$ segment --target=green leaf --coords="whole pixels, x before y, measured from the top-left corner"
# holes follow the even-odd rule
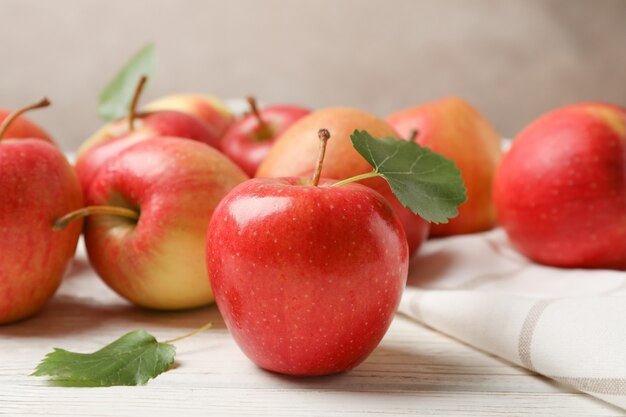
[[[461,174],[454,162],[437,153],[410,141],[392,138],[374,138],[368,132],[355,130],[351,136],[352,145],[373,167],[375,172],[387,181],[396,197],[406,208],[419,215],[427,221],[435,223],[447,223],[448,219],[452,218],[458,215],[457,207],[466,200],[466,192]]]
[[[160,343],[151,335],[143,330],[136,330],[125,335],[101,349],[93,353],[86,354],[71,352],[56,348],[43,359],[32,375],[37,376],[50,376],[56,385],[79,387],[95,387],[125,385],[143,385],[150,379],[168,370],[174,361],[175,347],[167,343]]]
[[[146,75],[149,79],[152,75],[155,64],[155,44],[149,43],[134,55],[130,60],[116,75],[102,91],[99,100],[98,113],[100,117],[106,121],[117,119],[127,114],[138,82],[141,76]]]

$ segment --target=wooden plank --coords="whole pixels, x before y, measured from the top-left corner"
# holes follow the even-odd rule
[[[263,371],[255,367],[239,350],[230,336],[215,307],[179,313],[156,313],[132,307],[102,284],[91,271],[81,251],[62,287],[43,313],[32,319],[10,326],[0,327],[0,415],[21,416],[104,416],[139,415],[164,416],[183,415],[190,417],[203,415],[340,416],[362,415],[473,416],[499,416],[506,415],[621,416],[623,412],[588,396],[558,385],[458,342],[400,316],[396,317],[385,339],[368,360],[350,373],[324,378],[291,378]],[[202,325],[208,321],[216,323],[213,329],[178,343],[177,367],[142,387],[66,388],[48,386],[46,380],[28,376],[42,357],[55,346],[77,351],[92,351],[131,330],[143,327],[162,340],[175,337]]]

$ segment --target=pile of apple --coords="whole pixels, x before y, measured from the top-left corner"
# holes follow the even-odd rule
[[[246,354],[261,367],[286,374],[321,375],[352,369],[375,348],[390,324],[406,281],[408,262],[428,235],[441,237],[487,230],[496,225],[496,215],[515,246],[532,260],[554,266],[626,269],[626,109],[601,103],[584,103],[557,110],[534,122],[518,136],[501,162],[501,138],[488,121],[466,101],[451,97],[394,113],[384,120],[361,110],[337,107],[313,111],[289,104],[259,108],[251,97],[249,113],[236,119],[218,99],[199,95],[172,95],[137,109],[144,78],[140,80],[128,116],[106,124],[80,147],[74,169],[44,131],[20,115],[27,110],[48,105],[47,99],[11,114],[0,110],[0,233],[0,324],[17,321],[37,313],[57,289],[82,231],[92,267],[111,288],[135,305],[158,310],[190,309],[216,301],[231,332]],[[463,174],[468,200],[448,224],[431,225],[402,205],[382,178],[369,178],[346,187],[325,187],[329,182],[367,175],[373,168],[354,148],[349,137],[357,129],[378,137],[394,137],[414,141],[452,159]]]

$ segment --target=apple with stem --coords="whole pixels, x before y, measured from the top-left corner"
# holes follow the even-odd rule
[[[275,141],[283,132],[298,120],[311,112],[307,109],[291,105],[280,105],[268,106],[259,110],[254,97],[247,97],[250,108],[250,112],[234,123],[221,140],[221,149],[228,157],[236,163],[250,176],[254,176],[260,164],[264,160]]]
[[[169,110],[162,110],[137,113],[136,109],[142,91],[147,80],[147,76],[142,76],[139,81],[131,104],[128,117],[114,121],[106,125],[85,142],[79,149],[77,155],[76,170],[84,193],[101,167],[106,161],[120,153],[124,149],[136,143],[153,137],[164,136],[173,136],[190,139],[216,147],[219,143],[219,137],[214,136],[208,129],[205,123],[193,116],[179,111]]]
[[[398,133],[401,137],[427,147],[455,161],[461,171],[468,190],[468,199],[460,209],[458,216],[446,224],[432,225],[430,233],[433,236],[445,236],[479,232],[493,228],[496,222],[492,191],[495,172],[501,157],[501,138],[491,123],[466,101],[456,97],[449,97],[394,112],[385,119]]]
[[[380,176],[386,179],[405,206],[434,221],[444,221],[456,214],[456,206],[464,200],[461,176],[451,162],[415,144],[389,138],[376,140],[366,132],[354,132],[350,138],[355,148],[374,168],[370,172],[340,181],[320,180],[329,130],[319,129],[320,145],[312,180],[300,177],[256,178],[239,185],[226,196],[216,209],[209,225],[207,241],[207,266],[217,304],[231,333],[244,353],[258,366],[271,371],[292,375],[310,376],[331,374],[350,370],[364,360],[378,344],[389,326],[398,305],[407,277],[409,254],[406,236],[400,220],[385,198],[371,188],[353,182]],[[437,200],[447,209],[427,206]]]
[[[626,269],[626,109],[615,105],[591,102],[576,104],[557,109],[544,115],[532,123],[516,137],[511,148],[505,155],[496,173],[494,197],[499,220],[514,246],[522,253],[536,262],[559,267]]]
[[[333,134],[333,139],[329,144],[322,175],[326,178],[341,180],[370,172],[372,167],[354,148],[349,138],[355,129],[367,131],[376,137],[397,137],[397,133],[384,121],[366,112],[350,108],[336,107],[318,110],[302,118],[295,123],[280,136],[257,171],[256,177],[277,177],[292,176],[299,177],[312,175],[315,168],[315,144],[306,139],[315,135],[320,126],[324,126]],[[411,257],[416,253],[428,234],[430,226],[428,222],[404,207],[397,199],[391,191],[388,184],[382,178],[370,178],[362,183],[380,192],[387,199],[402,222],[406,233]]]
[[[218,306],[234,338],[245,353],[260,367],[277,372],[295,375],[321,375],[349,370],[361,362],[376,346],[386,331],[393,317],[406,281],[408,266],[408,249],[403,228],[384,198],[370,188],[356,184],[332,189],[325,180],[318,184],[327,133],[323,130],[319,132],[322,144],[318,167],[311,182],[299,178],[255,179],[238,186],[219,205],[209,226],[207,253],[208,270]]]
[[[82,207],[82,196],[76,174],[61,152],[52,144],[38,138],[2,139],[14,121],[24,112],[50,105],[46,98],[39,102],[17,111],[5,118],[0,128],[0,225],[2,229],[0,243],[0,325],[26,318],[40,311],[57,289],[68,265],[74,254],[81,230],[81,222],[77,222],[62,232],[53,231],[53,222],[63,214]]]
[[[56,227],[61,229],[77,218],[87,216],[84,234],[90,263],[102,279],[119,294],[136,305],[152,309],[167,310],[186,309],[205,305],[213,301],[204,258],[206,230],[213,211],[225,194],[248,177],[237,166],[217,150],[198,142],[174,137],[158,137],[139,142],[127,148],[104,164],[86,190],[85,197],[87,207],[68,214],[57,222]]]

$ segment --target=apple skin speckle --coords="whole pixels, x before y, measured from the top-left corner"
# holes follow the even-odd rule
[[[222,200],[217,209],[208,230],[207,263],[212,288],[219,308],[231,333],[244,353],[257,365],[268,370],[291,375],[311,376],[331,374],[349,370],[363,361],[379,343],[389,326],[398,305],[407,278],[409,253],[405,234],[400,222],[384,198],[370,188],[354,184],[341,187],[329,187],[329,181],[322,181],[318,187],[300,185],[301,178],[253,179],[238,186]],[[268,201],[281,202],[274,205],[274,212],[268,209]],[[240,253],[240,257],[233,259],[232,253]],[[343,219],[338,210],[346,213]],[[267,265],[263,270],[256,265]],[[256,219],[251,213],[260,213]],[[286,200],[276,200],[277,195]]]

